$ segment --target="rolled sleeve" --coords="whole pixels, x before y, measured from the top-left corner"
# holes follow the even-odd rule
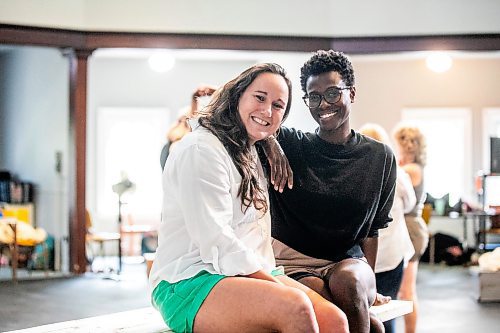
[[[396,186],[397,164],[394,156],[391,150],[385,145],[386,153],[386,160],[383,185],[380,196],[377,212],[367,237],[378,237],[378,229],[386,228],[393,219],[390,213],[394,199]]]
[[[176,159],[177,185],[179,203],[184,217],[187,230],[193,242],[199,249],[202,261],[212,265],[217,273],[228,276],[252,274],[262,268],[253,250],[244,244],[237,236],[233,227],[233,201],[237,197],[230,192],[233,181],[232,170],[232,162],[223,147],[217,147],[206,144],[197,143],[187,147]]]

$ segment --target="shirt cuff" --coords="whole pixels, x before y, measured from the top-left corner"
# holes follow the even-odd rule
[[[211,250],[213,258],[213,264],[215,271],[222,275],[229,276],[244,275],[248,275],[254,273],[263,268],[261,264],[258,261],[255,254],[252,250],[243,250],[236,252],[228,253],[221,257],[219,254],[219,250],[217,246],[213,246]]]

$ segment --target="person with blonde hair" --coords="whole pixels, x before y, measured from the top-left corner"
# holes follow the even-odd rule
[[[158,309],[167,325],[175,332],[231,333],[238,332],[328,333],[333,332],[349,332],[345,314],[337,307],[312,290],[288,277],[276,265],[271,245],[268,185],[255,145],[275,134],[289,112],[292,92],[291,83],[283,68],[276,64],[266,63],[252,66],[218,90],[196,123],[192,121],[193,130],[181,139],[166,161],[163,177],[163,202],[162,221],[159,227],[159,244],[149,278],[152,292],[152,303]]]
[[[393,205],[391,209],[391,214],[393,221],[388,227],[379,231],[379,236],[376,267],[375,267],[377,291],[384,295],[389,296],[393,299],[397,299],[402,280],[404,268],[414,253],[414,249],[406,226],[404,214],[412,210],[416,203],[416,198],[409,175],[399,166],[397,172],[396,187]],[[360,128],[359,132],[378,141],[390,146],[389,134],[379,124],[367,123]],[[391,320],[384,322],[385,332],[390,333],[395,332],[395,320]]]
[[[406,224],[415,250],[415,254],[410,260],[404,271],[402,283],[400,290],[399,297],[404,300],[409,300],[413,301],[413,312],[404,316],[406,333],[412,333],[416,332],[418,313],[418,300],[416,287],[416,283],[419,261],[428,245],[429,235],[427,227],[422,217],[423,204],[425,200],[424,183],[424,175],[423,170],[426,163],[426,142],[423,134],[418,127],[407,124],[400,124],[394,131],[393,135],[396,143],[399,159],[399,165],[409,174],[415,193],[417,199],[417,203],[409,213],[405,214]]]

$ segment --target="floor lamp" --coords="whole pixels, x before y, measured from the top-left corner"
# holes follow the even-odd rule
[[[130,181],[126,175],[122,175],[122,179],[119,183],[112,185],[112,191],[118,195],[118,228],[120,236],[118,239],[118,260],[119,264],[117,273],[120,274],[122,269],[122,249],[121,242],[122,236],[121,238],[122,218],[122,211],[121,213],[123,203],[122,199],[122,195],[127,192],[135,189],[135,184]]]

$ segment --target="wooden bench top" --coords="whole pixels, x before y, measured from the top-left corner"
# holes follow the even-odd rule
[[[46,325],[25,329],[13,331],[9,333],[102,333],[113,333],[117,332],[124,333],[162,333],[171,332],[163,321],[158,311],[151,307],[104,315]]]
[[[77,320],[68,321],[25,329],[7,332],[5,333],[107,333],[164,333],[171,332],[164,323],[159,313],[152,307],[138,309]],[[374,313],[383,321],[389,320],[403,315],[413,311],[413,306],[411,301],[405,301],[394,300],[384,305],[371,307],[370,311]]]

